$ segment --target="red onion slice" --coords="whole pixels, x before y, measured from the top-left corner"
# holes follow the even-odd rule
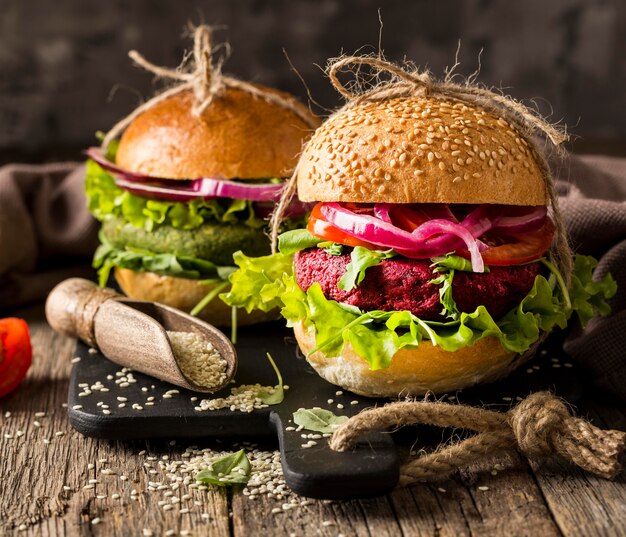
[[[397,227],[390,223],[385,222],[375,217],[364,214],[358,214],[335,202],[325,203],[320,207],[320,211],[327,221],[349,234],[372,244],[389,248],[411,249],[415,246],[416,240],[412,234]]]
[[[431,220],[421,225],[412,232],[408,232],[397,227],[376,217],[355,213],[337,203],[325,203],[319,209],[328,222],[355,237],[375,245],[394,249],[403,255],[415,258],[424,258],[442,254],[457,248],[452,246],[458,243],[457,236],[470,252],[474,272],[484,272],[484,263],[480,255],[479,246],[474,236],[467,228],[460,224],[442,219]],[[436,240],[430,241],[426,240],[435,235],[443,235]],[[379,208],[379,215],[385,209]]]
[[[378,203],[374,205],[374,216],[379,219],[383,221],[391,224],[392,222],[389,212],[393,206],[392,204],[382,203]]]
[[[433,219],[419,226],[413,233],[416,237],[428,238],[434,235],[443,234],[460,238],[464,243],[470,253],[473,272],[484,272],[484,264],[479,247],[478,242],[471,232],[466,227],[461,224],[442,219]]]
[[[433,219],[419,226],[412,232],[408,232],[383,219],[389,214],[387,204],[377,204],[374,209],[375,216],[355,213],[338,203],[325,203],[319,209],[328,222],[354,237],[378,246],[395,249],[400,254],[413,258],[423,258],[441,255],[465,246],[470,253],[474,272],[484,272],[484,263],[480,254],[480,244],[476,239],[493,225],[484,206],[480,206],[467,216],[461,224],[445,219]],[[435,239],[430,238],[438,234]]]
[[[493,231],[506,232],[514,234],[531,231],[538,229],[544,225],[547,214],[547,206],[532,206],[530,207],[518,207],[502,208],[502,214],[493,227]]]
[[[87,155],[104,169],[114,175],[118,186],[140,196],[176,201],[190,201],[197,198],[213,198],[217,197],[255,201],[277,201],[280,197],[285,184],[270,183],[256,184],[211,178],[201,178],[181,181],[162,178],[156,178],[133,172],[126,171],[105,158],[100,149],[96,148],[91,148],[86,151]]]

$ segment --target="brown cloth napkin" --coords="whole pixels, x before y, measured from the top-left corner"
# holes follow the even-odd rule
[[[97,224],[88,213],[83,191],[84,167],[74,163],[62,163],[37,166],[10,165],[0,169],[0,311],[7,307],[43,299],[51,287],[64,278],[74,275],[89,274],[88,261],[97,244]],[[618,292],[611,302],[613,312],[610,317],[593,319],[584,330],[573,330],[565,345],[566,351],[592,374],[600,386],[626,399],[626,160],[600,156],[570,157],[563,160],[554,158],[551,164],[557,183],[561,206],[574,250],[596,257],[600,262],[596,273],[601,277],[609,271],[618,282]]]
[[[85,172],[84,166],[74,163],[56,163],[41,165],[8,165],[0,168],[0,311],[5,311],[9,307],[42,299],[55,284],[72,275],[94,276],[94,272],[90,268],[90,259],[97,244],[97,223],[87,211],[83,188]]]
[[[560,205],[574,251],[593,256],[600,261],[595,273],[600,278],[610,272],[618,284],[617,293],[610,302],[612,313],[608,318],[597,317],[591,320],[584,330],[574,329],[565,343],[565,351],[590,372],[598,386],[626,399],[626,159],[601,156],[585,156],[552,162],[553,173],[558,179],[557,185]]]

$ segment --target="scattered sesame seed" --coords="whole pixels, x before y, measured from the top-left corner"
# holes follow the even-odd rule
[[[91,524],[94,525],[96,525],[100,523],[101,519],[99,517],[95,517],[95,518],[91,520]]]

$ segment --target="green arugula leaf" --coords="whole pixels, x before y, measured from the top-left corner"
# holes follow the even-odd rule
[[[292,254],[298,251],[316,246],[324,240],[314,236],[307,229],[295,229],[282,233],[278,238],[278,249],[280,253],[287,255]]]
[[[355,246],[351,253],[351,260],[346,269],[346,272],[338,282],[338,288],[347,291],[351,291],[361,283],[365,276],[365,271],[369,268],[378,265],[384,260],[391,258],[397,255],[393,250],[382,251],[374,250],[359,246]]]
[[[245,484],[249,481],[251,473],[251,465],[244,450],[242,449],[237,452],[230,455],[225,456],[213,461],[208,468],[201,470],[195,477],[196,481],[206,484],[221,486],[228,486],[240,484]]]
[[[330,241],[327,241],[318,243],[318,248],[323,248],[329,255],[338,256],[343,254],[344,245],[339,243],[335,243]]]
[[[282,403],[284,399],[284,389],[282,376],[277,366],[271,356],[269,352],[266,355],[277,376],[278,381],[278,385],[275,386],[273,392],[269,392],[265,390],[259,390],[256,396],[262,400],[266,405],[274,405]]]
[[[446,317],[451,318],[455,320],[459,318],[460,313],[452,294],[452,286],[455,270],[451,268],[446,271],[442,267],[438,267],[439,276],[428,282],[434,285],[441,285],[438,290],[439,294],[439,300],[443,308],[441,314]]]
[[[324,433],[333,433],[340,425],[350,419],[346,416],[338,416],[328,410],[317,408],[308,409],[300,408],[293,415],[293,419],[295,424],[302,427],[307,430]]]
[[[473,272],[471,261],[462,257],[451,254],[446,254],[445,256],[437,257],[431,259],[431,267],[434,267],[434,272],[441,272],[446,269],[450,269],[468,272]],[[488,267],[485,265],[485,272],[489,271]]]

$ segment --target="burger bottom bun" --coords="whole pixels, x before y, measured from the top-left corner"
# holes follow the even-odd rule
[[[316,372],[327,381],[359,395],[375,397],[397,397],[423,395],[428,392],[440,393],[458,390],[482,382],[489,382],[504,376],[526,360],[526,356],[510,352],[504,349],[496,337],[488,337],[479,341],[475,345],[452,352],[446,351],[424,339],[417,348],[401,348],[393,357],[389,368],[372,371],[366,361],[357,355],[349,343],[345,343],[340,356],[330,358],[320,351],[309,354],[316,346],[314,327],[306,329],[302,321],[294,326],[295,336],[301,349]]]
[[[216,285],[200,283],[196,280],[169,276],[164,276],[150,272],[137,272],[129,269],[115,268],[115,277],[123,292],[131,298],[156,302],[171,306],[189,313]],[[232,308],[216,297],[197,317],[215,326],[231,326]],[[275,310],[267,312],[256,310],[249,314],[244,309],[237,309],[237,323],[241,326],[276,320],[279,316],[279,312]]]

